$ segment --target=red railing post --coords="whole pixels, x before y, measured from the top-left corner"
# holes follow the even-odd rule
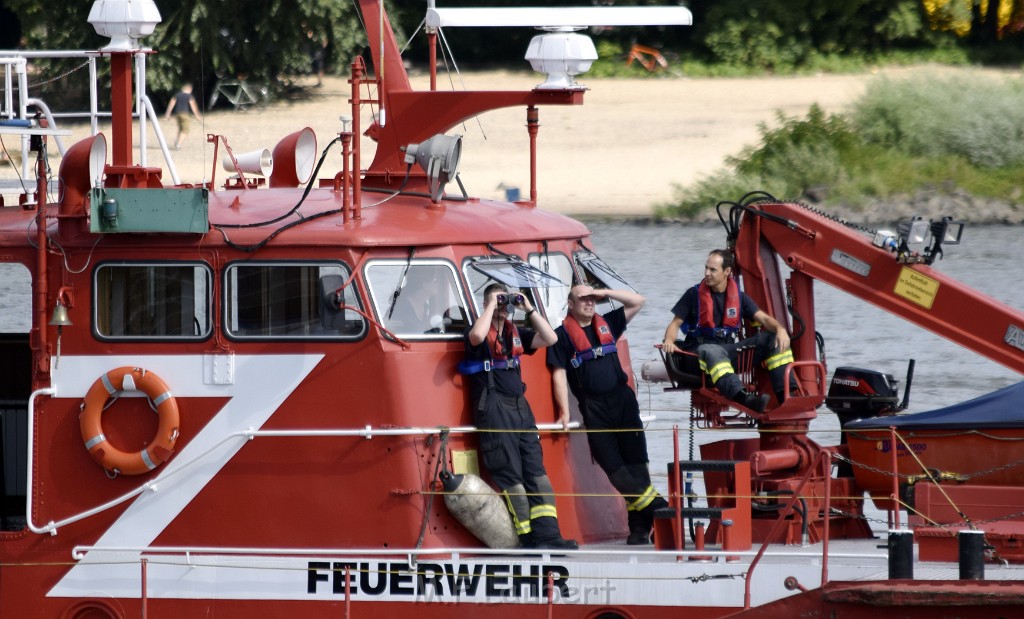
[[[533,206],[537,205],[538,192],[537,189],[537,137],[539,130],[539,111],[536,107],[531,105],[527,110],[527,126],[529,138],[530,152],[530,201]]]
[[[675,496],[675,510],[673,514],[674,545],[676,550],[681,550],[683,547],[683,522],[682,511],[684,504],[682,492],[682,474],[679,457],[679,429],[678,425],[673,425],[673,447],[674,451],[673,462],[674,477],[670,491],[670,497]],[[682,556],[677,556],[677,561],[682,559]]]
[[[148,561],[145,557],[140,560],[141,566],[141,615],[142,619],[147,619],[148,614],[147,571]]]
[[[751,601],[751,585],[753,572],[771,541],[776,537],[782,526],[786,523],[786,519],[791,512],[796,502],[800,497],[800,493],[810,478],[817,470],[823,454],[819,451],[810,467],[808,467],[807,472],[800,481],[782,510],[778,514],[776,521],[748,568],[744,588],[744,609],[749,609]]]
[[[345,571],[345,611],[344,615],[346,619],[351,618],[351,567],[346,564]]]
[[[823,530],[823,548],[821,586],[824,586],[828,581],[828,552],[830,533],[831,499],[831,457],[832,455],[830,451],[823,451],[823,458],[824,477],[825,487],[825,510]],[[803,516],[807,517],[806,512]]]
[[[890,518],[894,529],[900,529],[899,488],[899,479],[897,453],[897,443],[896,430],[895,426],[890,426],[891,456],[893,473],[891,498],[892,504],[892,514]]]
[[[352,133],[354,140],[351,158],[353,184],[352,199],[352,219],[361,219],[361,138],[360,110],[362,101],[360,97],[360,87],[363,82],[364,64],[360,57],[356,57],[350,66],[351,77]],[[379,123],[384,123],[384,118],[378,118]],[[383,101],[383,96],[378,89],[381,101]]]

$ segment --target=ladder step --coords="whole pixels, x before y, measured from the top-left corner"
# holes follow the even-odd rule
[[[709,460],[700,460],[696,461],[679,461],[681,471],[716,472],[730,472],[734,470],[736,463],[745,461]],[[669,462],[667,466],[670,473],[674,471],[675,467],[673,462]]]
[[[681,511],[681,515],[685,518],[701,518],[714,519],[721,518],[723,509],[719,508],[683,508],[679,510],[669,507],[654,510],[654,519],[673,519],[676,515],[677,511]]]

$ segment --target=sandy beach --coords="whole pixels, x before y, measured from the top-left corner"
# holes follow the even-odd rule
[[[812,104],[818,104],[827,112],[842,112],[852,104],[878,72],[849,75],[823,75],[798,77],[626,79],[579,79],[588,89],[583,106],[541,108],[538,144],[538,199],[541,207],[573,215],[648,215],[653,205],[670,200],[674,183],[688,184],[721,168],[725,158],[758,141],[758,124],[776,125],[778,113],[803,117]],[[312,88],[313,78],[305,78],[304,96],[238,110],[220,108],[206,114],[201,122],[193,120],[192,129],[181,150],[171,152],[178,178],[184,182],[199,182],[210,177],[213,148],[205,139],[206,134],[223,135],[236,153],[274,146],[283,136],[307,126],[315,130],[320,150],[341,130],[340,115],[352,115],[348,100],[351,90],[345,78],[327,76],[322,87]],[[517,187],[525,198],[529,193],[528,136],[525,127],[525,109],[517,108],[494,111],[450,131],[464,136],[461,178],[469,194],[487,198],[504,198],[506,188]],[[439,77],[439,88],[472,89],[529,89],[542,82],[541,75],[528,72],[474,72],[451,78]],[[173,180],[151,129],[147,138],[145,164],[164,168],[165,184]],[[177,131],[174,120],[162,120],[163,106],[156,104],[166,142],[172,145]],[[342,164],[336,148],[325,164],[321,177],[332,177]],[[885,69],[879,73],[895,78],[923,71],[919,67]],[[373,142],[364,138],[364,166],[371,160]],[[65,145],[85,136],[87,127],[78,127]],[[425,76],[413,77],[414,87],[426,87]],[[218,168],[217,181],[220,185],[227,174]],[[209,100],[208,93],[195,92],[198,100]],[[363,108],[364,128],[368,122],[370,110]]]
[[[870,74],[783,78],[709,79],[580,79],[588,89],[582,106],[541,108],[538,142],[538,199],[540,207],[574,215],[648,215],[653,204],[670,200],[673,183],[689,183],[720,168],[725,158],[758,139],[758,123],[774,123],[778,112],[802,116],[814,102],[828,111],[841,111],[860,95]],[[202,139],[203,133],[225,134],[236,153],[263,147],[272,148],[279,138],[307,125],[316,132],[320,149],[340,130],[339,115],[349,114],[349,86],[343,78],[329,78],[305,101],[275,103],[242,111],[217,110],[206,115],[204,128],[197,122],[181,151],[172,153],[183,180],[207,177],[212,150]],[[516,187],[527,198],[530,184],[525,108],[496,110],[450,131],[464,135],[461,178],[470,195],[503,199],[507,187]],[[464,74],[455,89],[530,89],[544,80],[534,73],[489,72]],[[173,121],[162,121],[163,133],[172,142],[176,131]],[[325,164],[326,176],[333,176],[335,167]],[[413,80],[417,87],[427,86],[422,78]],[[373,143],[364,138],[363,148],[372,149]],[[449,85],[439,78],[439,88]]]

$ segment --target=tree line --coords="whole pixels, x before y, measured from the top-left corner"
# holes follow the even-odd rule
[[[615,28],[591,32],[595,40],[613,44],[610,49],[629,49],[634,42],[659,49],[668,56],[756,71],[792,71],[821,62],[821,58],[859,58],[869,63],[888,54],[954,49],[974,63],[1021,63],[1024,52],[1024,0],[743,0],[688,0],[683,3],[695,14],[692,28]],[[159,51],[149,60],[149,88],[158,98],[171,96],[184,81],[209,90],[218,79],[244,78],[280,89],[288,89],[290,77],[310,73],[314,54],[322,52],[329,73],[345,75],[354,57],[366,53],[366,42],[355,0],[309,0],[297,3],[290,0],[155,0],[163,21],[143,43]],[[86,22],[92,3],[85,0],[4,0],[0,8],[0,48],[61,49],[95,49],[106,44]],[[523,54],[535,30],[506,28],[500,33],[483,28],[462,30],[445,38],[456,61],[471,57],[478,68],[481,57],[492,65],[524,67]],[[426,8],[426,0],[384,0],[401,45],[414,38],[406,57],[413,63],[424,63],[427,53],[421,24]],[[579,0],[487,0],[489,6],[569,6],[585,4]],[[593,0],[602,4],[665,5],[666,0]],[[480,6],[479,0],[439,0],[439,6]]]

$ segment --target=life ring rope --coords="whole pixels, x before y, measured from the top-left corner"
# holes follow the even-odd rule
[[[156,374],[141,368],[126,366],[109,371],[96,380],[90,388],[81,406],[80,425],[83,442],[90,455],[108,471],[116,474],[135,475],[150,472],[171,457],[179,432],[179,414],[177,404],[172,392]],[[151,407],[157,414],[159,419],[157,432],[142,450],[133,453],[120,450],[111,444],[102,430],[102,414],[118,400],[121,392],[136,391],[145,394]]]

